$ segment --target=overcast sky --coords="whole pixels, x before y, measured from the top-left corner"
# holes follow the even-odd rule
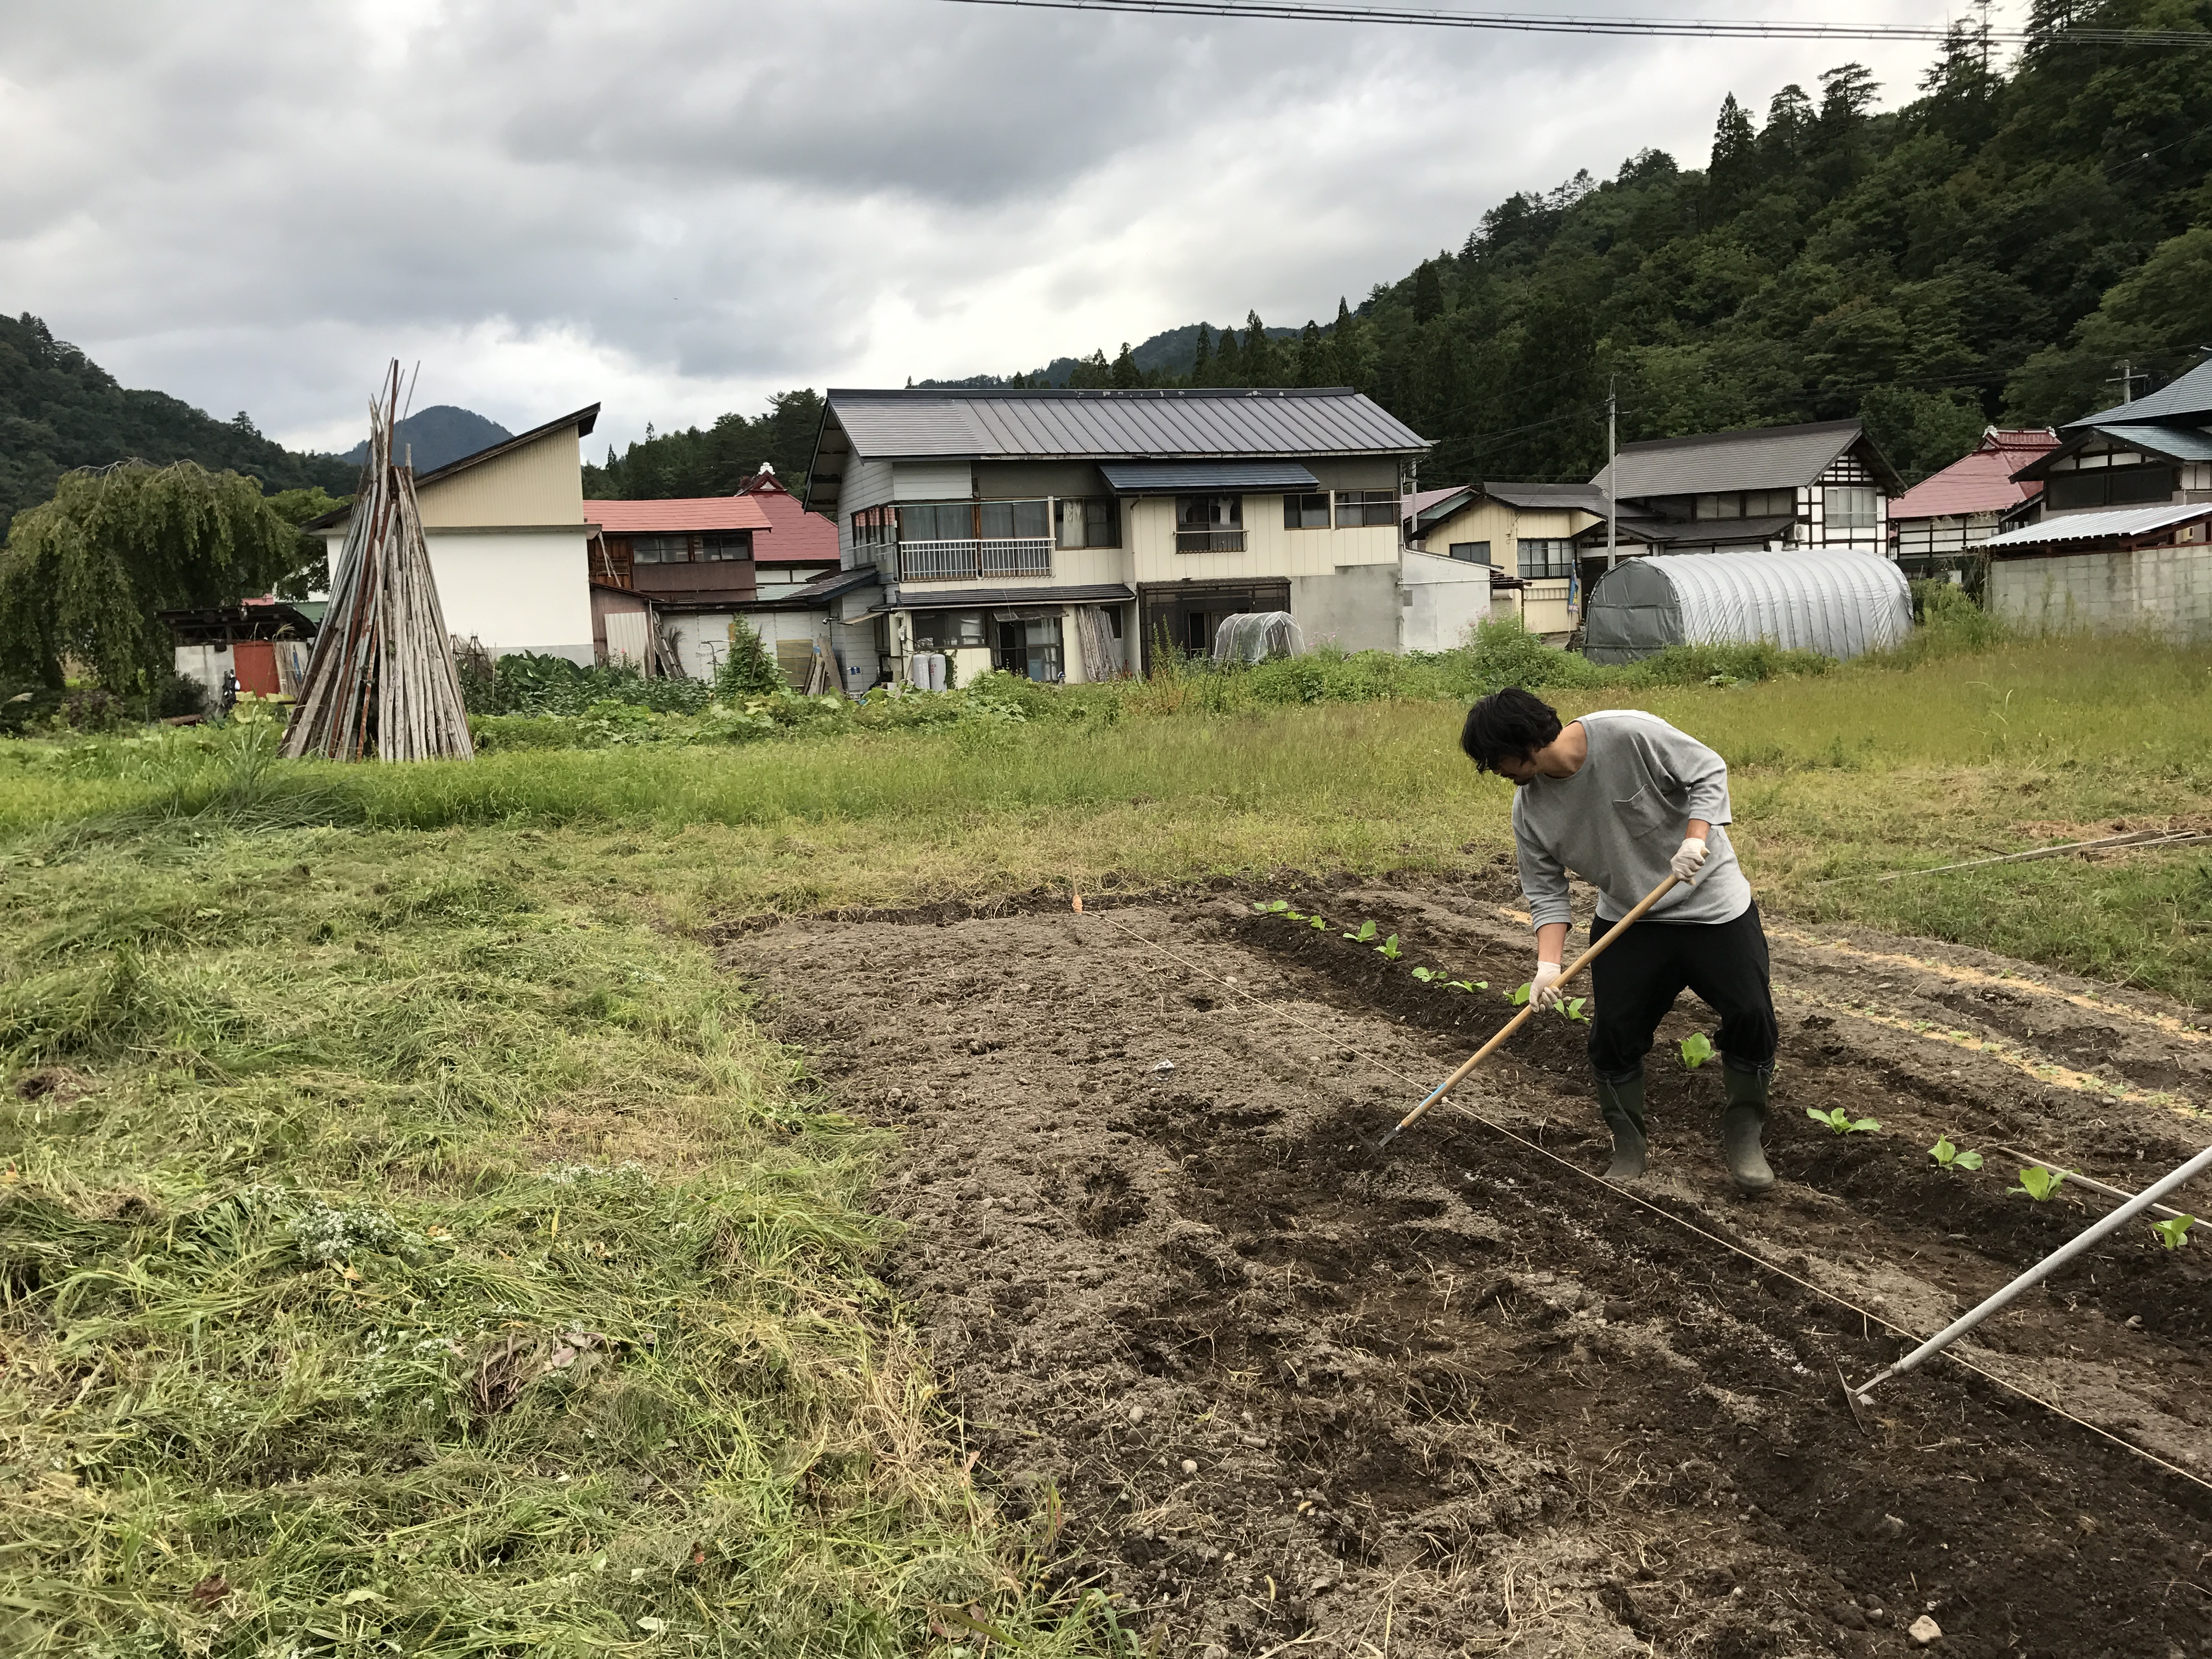
[[[422,363],[416,406],[454,402],[518,430],[594,400],[605,405],[593,447],[757,406],[771,390],[1019,370],[1197,319],[1302,324],[1462,239],[1498,199],[1658,147],[1702,167],[1724,92],[1760,110],[1777,87],[1856,58],[1875,69],[1887,105],[1909,98],[1929,49],[1856,43],[1639,40],[1023,10],[926,0],[638,0],[624,4],[369,0],[352,4],[76,0],[6,7],[0,38],[0,308],[36,313],[131,386],[161,388],[222,416],[246,408],[264,431],[296,447],[345,448],[362,435],[365,399],[387,356]],[[1667,15],[1944,21],[1939,0],[1677,0]],[[1571,9],[1653,15],[1665,0],[1584,0]]]

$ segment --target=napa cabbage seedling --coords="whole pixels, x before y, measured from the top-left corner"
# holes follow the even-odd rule
[[[2185,1245],[2190,1230],[2197,1218],[2191,1215],[2184,1214],[2152,1223],[2153,1229],[2166,1249],[2174,1250]]]
[[[2041,1202],[2051,1197],[2073,1171],[2054,1171],[2035,1165],[2024,1165],[2020,1171],[2019,1184],[2008,1190],[2013,1192],[2025,1192],[2033,1201]]]
[[[1331,925],[1322,916],[1316,913],[1307,919],[1307,924],[1310,928],[1317,930],[1325,930]]]
[[[1530,1000],[1532,981],[1524,981],[1510,995],[1509,1001],[1513,1006],[1524,1006]]]
[[[1372,947],[1380,954],[1383,955],[1387,960],[1395,961],[1401,958],[1401,953],[1398,935],[1394,933],[1389,935],[1383,944]]]
[[[1255,912],[1262,915],[1275,915],[1289,913],[1291,907],[1287,902],[1279,898],[1265,902],[1255,902],[1252,907]]]
[[[1457,989],[1471,993],[1477,990],[1486,990],[1489,988],[1487,981],[1458,979],[1449,981],[1449,988]]]
[[[1983,1156],[1979,1152],[1960,1150],[1945,1136],[1940,1134],[1938,1139],[1929,1150],[1929,1154],[1936,1164],[1942,1167],[1974,1170],[1983,1167]]]
[[[1854,1119],[1845,1109],[1838,1107],[1826,1112],[1807,1108],[1808,1116],[1839,1134],[1878,1132],[1881,1127],[1879,1121],[1872,1119]]]
[[[1717,1051],[1710,1038],[1704,1033],[1694,1033],[1679,1042],[1678,1046],[1682,1060],[1686,1069],[1694,1071],[1714,1058]]]
[[[1425,984],[1433,982],[1443,977],[1444,970],[1424,967],[1415,967],[1410,970],[1413,977]]]
[[[1376,924],[1370,921],[1364,921],[1356,932],[1347,933],[1342,935],[1345,939],[1363,944],[1370,943],[1377,938],[1378,933]]]
[[[1564,1001],[1559,1006],[1563,1017],[1571,1021],[1587,1023],[1587,1017],[1585,1012],[1586,998],[1574,998]]]

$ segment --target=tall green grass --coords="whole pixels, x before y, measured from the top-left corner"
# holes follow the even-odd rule
[[[959,1468],[922,1358],[875,1273],[888,1231],[866,1207],[881,1146],[823,1105],[798,1056],[767,1042],[703,944],[672,932],[648,891],[614,891],[518,836],[226,830],[215,819],[75,848],[8,869],[0,892],[0,1651],[27,1655],[906,1654],[925,1646],[933,1607],[982,1601],[1034,1650],[1090,1650],[1103,1605],[1030,1594],[1050,1538],[1001,1513]]]

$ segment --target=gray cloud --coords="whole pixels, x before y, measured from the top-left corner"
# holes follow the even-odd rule
[[[610,7],[395,0],[313,7],[220,0],[162,9],[96,3],[14,10],[0,22],[0,142],[18,161],[0,178],[0,307],[37,312],[132,384],[156,385],[222,414],[242,406],[288,441],[343,444],[385,356],[424,359],[422,400],[459,402],[516,427],[597,398],[616,439],[754,404],[771,388],[1015,368],[1204,317],[1299,323],[1461,238],[1497,199],[1657,144],[1698,165],[1724,90],[1761,104],[1777,85],[1856,55],[1904,91],[1923,55],[1910,49],[1650,41],[1012,11],[905,0]],[[1861,11],[1917,18],[1912,0],[1863,0]]]

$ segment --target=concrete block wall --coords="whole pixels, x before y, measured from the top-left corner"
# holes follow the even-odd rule
[[[2087,552],[1993,561],[1989,580],[1990,604],[1993,611],[2033,629],[2112,630],[2148,628],[2181,639],[2212,639],[2212,546],[2200,544],[2141,550],[2134,552]]]

